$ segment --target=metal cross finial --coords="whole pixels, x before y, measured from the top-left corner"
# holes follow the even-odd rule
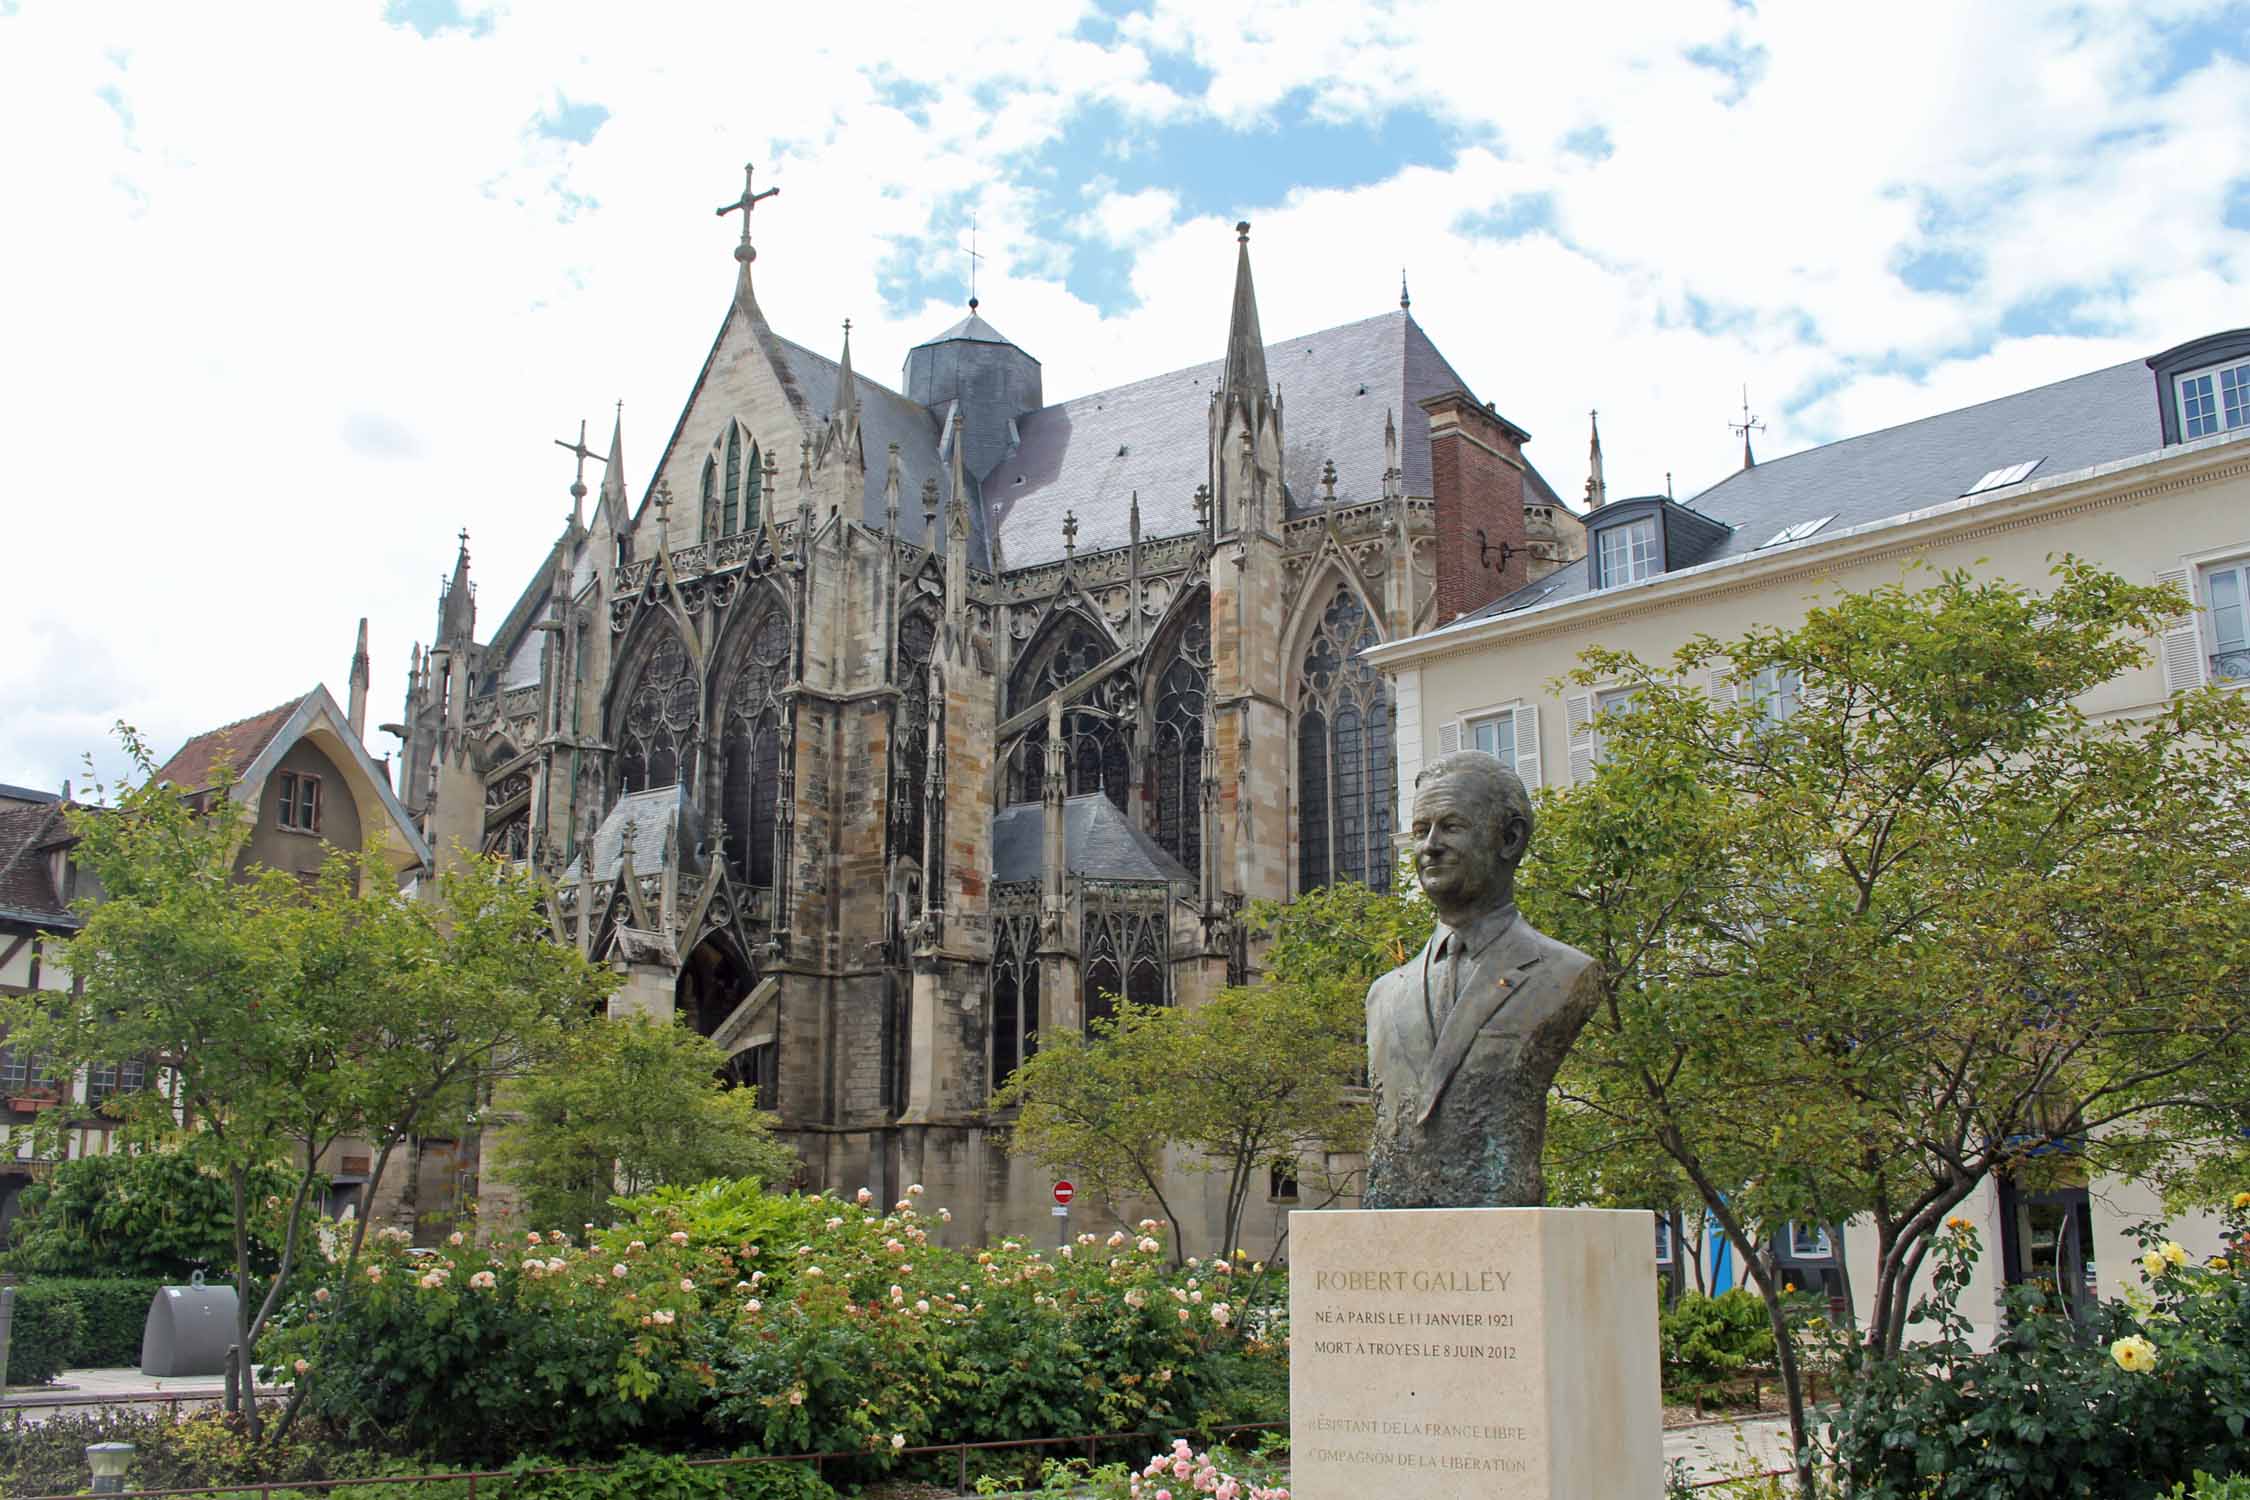
[[[459,530],[458,536],[461,551],[466,553],[469,539],[469,534],[465,526]]]
[[[1751,432],[1764,432],[1765,426],[1761,418],[1752,415],[1747,403],[1747,388],[1745,383],[1742,393],[1742,421],[1728,423],[1730,431],[1742,437],[1744,442],[1745,468],[1752,464],[1750,441]]]
[[[575,444],[561,440],[554,440],[555,444],[574,454],[577,460],[575,478],[570,490],[574,497],[582,500],[588,492],[583,482],[584,465],[590,458],[607,463],[607,456],[595,454],[586,444],[586,422],[582,418],[580,434]]]
[[[744,170],[745,176],[743,191],[739,199],[714,210],[718,217],[739,210],[743,213],[742,234],[736,257],[742,260],[754,259],[754,251],[750,250],[751,238],[751,214],[757,204],[778,194],[779,188],[770,188],[762,193],[753,191],[754,165],[746,162]]]
[[[977,242],[978,221],[973,213],[972,218],[972,241],[966,252],[969,258],[970,268],[971,294],[967,305],[973,314],[979,306],[977,286],[979,262],[984,258],[976,248]]]
[[[1066,511],[1062,526],[1066,556],[1074,555],[1078,524],[1074,510]]]

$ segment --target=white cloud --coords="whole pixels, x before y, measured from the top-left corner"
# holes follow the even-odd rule
[[[1532,453],[1563,493],[1578,492],[1586,407],[1601,407],[1613,491],[1697,487],[1724,474],[1740,384],[1768,419],[1771,452],[2038,383],[2241,320],[2250,236],[2222,228],[2224,193],[2250,153],[2250,76],[2223,58],[2154,95],[2166,25],[2195,7],[1904,4],[1885,13],[1676,0],[1596,23],[1567,8],[1502,11],[1483,0],[1162,1],[1105,47],[1077,35],[1091,7],[1018,7],[1003,26],[924,6],[673,8],[564,3],[494,7],[486,35],[385,25],[380,0],[197,11],[153,0],[134,6],[29,5],[0,19],[0,196],[18,211],[0,251],[10,302],[0,393],[10,432],[12,598],[0,634],[0,780],[55,782],[109,718],[131,717],[165,750],[186,734],[343,677],[357,615],[372,616],[377,720],[391,715],[409,641],[428,634],[455,527],[468,525],[488,621],[531,573],[568,505],[569,461],[550,444],[625,399],[630,473],[643,481],[727,304],[734,226],[712,221],[748,157],[783,195],[758,209],[759,288],[782,332],[827,350],[848,316],[861,369],[894,372],[908,347],[958,315],[948,296],[890,309],[877,288],[902,257],[941,287],[978,216],[985,312],[1042,359],[1051,399],[1217,355],[1239,212],[1251,218],[1266,331],[1278,338],[1380,311],[1407,265],[1417,314],[1476,389],[1539,436]],[[1350,190],[1292,190],[1281,111],[1358,125],[1394,109],[1438,116],[1481,145]],[[1200,120],[1260,130],[1272,169],[1225,212],[1191,211],[1187,184],[1124,182],[1135,130]],[[1082,236],[1126,258],[1138,306],[1109,318],[1064,286],[1072,248],[1049,238],[1059,195]],[[1109,157],[1032,170],[1030,157],[1094,102],[1124,120]],[[1895,275],[1903,258],[1935,249],[1981,268],[1963,291],[1915,292]],[[534,122],[564,99],[610,112],[588,145],[540,136]],[[2083,335],[2003,336],[2011,308],[2071,302]],[[1499,243],[1463,223],[1543,200],[1553,228]],[[1752,87],[1686,59],[1695,47],[1763,50]],[[1613,149],[1595,162],[1561,144],[1597,125]],[[1189,56],[1210,87],[1184,95],[1169,53]]]

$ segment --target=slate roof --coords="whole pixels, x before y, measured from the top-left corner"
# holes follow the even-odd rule
[[[949,463],[940,456],[941,433],[935,413],[854,370],[854,383],[859,392],[862,448],[866,463],[867,487],[861,520],[871,528],[883,526],[888,443],[896,441],[901,447],[900,532],[903,539],[921,544],[923,529],[921,498],[924,479],[937,479],[941,504],[950,500]],[[841,365],[778,335],[775,339],[813,418],[820,422],[837,410]],[[987,526],[974,475],[970,476],[971,565],[988,567]],[[778,496],[785,513],[795,504],[798,454],[779,454]],[[993,342],[1007,342],[974,316],[966,321],[980,324]]]
[[[1215,360],[1053,405],[1020,418],[1021,445],[987,477],[984,489],[1009,569],[1031,566],[1063,556],[1062,517],[1075,512],[1081,552],[1126,545],[1130,498],[1137,489],[1145,537],[1181,535],[1197,528],[1193,492],[1208,479],[1208,404],[1223,372],[1223,359]],[[1324,459],[1336,463],[1340,496],[1371,499],[1381,491],[1386,413],[1397,423],[1406,495],[1432,494],[1427,416],[1418,401],[1467,386],[1407,311],[1395,311],[1265,346],[1267,366],[1282,402],[1286,468],[1309,484]],[[1553,503],[1553,490],[1534,472],[1531,488]],[[1296,493],[1299,507],[1314,502],[1312,494]]]
[[[1196,878],[1147,834],[1133,827],[1105,794],[1093,793],[1066,799],[1064,807],[1065,862],[1069,873],[1094,879],[1128,881],[1196,882]],[[1041,803],[1020,803],[997,812],[990,821],[994,881],[1017,882],[1040,879],[1043,868],[1044,809]]]
[[[53,804],[61,800],[58,793],[4,783],[0,783],[0,803]]]
[[[243,773],[302,704],[302,695],[266,711],[190,738],[158,771],[158,778],[190,792],[211,786],[213,774],[222,759],[238,774]]]
[[[677,784],[628,794],[618,800],[595,832],[589,853],[594,881],[614,880],[622,867],[628,824],[631,828],[631,847],[636,876],[662,872],[667,830],[676,824],[683,830],[676,843],[683,851],[681,867],[691,873],[702,869],[703,832],[700,812],[685,790]],[[575,864],[558,883],[570,884],[579,877]]]
[[[963,340],[1012,346],[1012,342],[973,310],[969,314],[947,330],[915,346],[917,348],[929,347],[953,340]]]
[[[74,927],[79,925],[53,885],[47,851],[70,838],[59,804],[51,803],[0,810],[0,919],[14,918],[51,926]]]
[[[2156,393],[2145,361],[2134,360],[2008,396],[1769,460],[1732,475],[1694,497],[1692,508],[1734,528],[1699,560],[1714,563],[1762,551],[1786,527],[1832,517],[1806,541],[1956,500],[1992,470],[2036,460],[2027,482],[2157,450],[2163,443]],[[1589,593],[1588,567],[1581,561],[1464,616],[1457,625]],[[1598,525],[1599,511],[1584,519]]]

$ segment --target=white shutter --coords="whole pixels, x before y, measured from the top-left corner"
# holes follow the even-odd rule
[[[1596,745],[1592,724],[1594,716],[1593,698],[1589,692],[1566,695],[1565,702],[1571,784],[1579,784],[1591,779],[1594,769]]]
[[[2205,682],[2205,665],[2200,628],[2193,608],[2166,622],[2162,629],[2159,646],[2167,695],[2195,689]],[[2154,579],[2159,586],[2170,585],[2192,601],[2190,570],[2184,567],[2157,571]]]
[[[1539,737],[1539,713],[1537,704],[1527,704],[1513,709],[1513,736],[1516,754],[1516,771],[1527,787],[1536,788],[1542,784],[1541,753]]]
[[[1713,668],[1709,673],[1709,692],[1712,699],[1722,707],[1730,707],[1739,703],[1741,694],[1740,680],[1731,675],[1723,668]]]
[[[1457,720],[1446,720],[1440,724],[1438,734],[1438,749],[1441,756],[1456,753],[1461,747],[1461,726]]]

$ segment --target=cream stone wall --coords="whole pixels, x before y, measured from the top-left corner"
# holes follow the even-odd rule
[[[1909,517],[1672,575],[1606,596],[1593,595],[1425,637],[1373,654],[1394,680],[1398,707],[1400,830],[1410,825],[1414,774],[1482,714],[1521,707],[1536,709],[1537,783],[1557,789],[1571,785],[1573,764],[1567,697],[1581,690],[1557,683],[1595,643],[1660,663],[1696,633],[1729,640],[1754,627],[1793,624],[1817,601],[1914,578],[1909,569],[1959,569],[2046,587],[2054,560],[2073,553],[2142,584],[2185,571],[2201,603],[2201,566],[2250,555],[2250,437],[2237,433],[1934,508]],[[2084,710],[2099,719],[2153,711],[2209,652],[2200,621],[2153,642],[2149,660],[2084,696]],[[2091,1185],[2096,1260],[2104,1296],[2141,1284],[2127,1227],[2162,1213],[2153,1193],[2141,1185],[2103,1177]],[[1996,1330],[2000,1206],[1990,1184],[1960,1210],[1978,1226],[1986,1254],[1961,1305],[1986,1338]],[[1856,1223],[1846,1229],[1846,1256],[1863,1318],[1873,1286],[1874,1233]],[[2217,1247],[2218,1224],[2198,1217],[2178,1223],[2175,1236],[2200,1256]],[[2172,647],[2170,673],[2160,658]]]

